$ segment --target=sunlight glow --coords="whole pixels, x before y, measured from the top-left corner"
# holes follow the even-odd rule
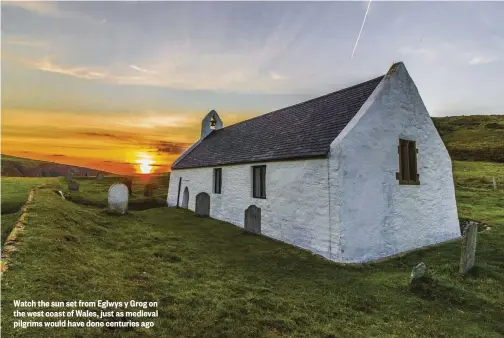
[[[152,157],[144,153],[137,153],[138,160],[135,162],[139,164],[139,169],[142,174],[147,174],[151,173],[152,168],[151,164],[154,164]]]

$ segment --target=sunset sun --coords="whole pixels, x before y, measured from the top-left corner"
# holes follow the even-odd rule
[[[138,158],[136,162],[139,164],[139,169],[140,173],[144,174],[148,174],[151,173],[153,161],[152,157],[146,154],[140,153],[142,154],[138,154]]]

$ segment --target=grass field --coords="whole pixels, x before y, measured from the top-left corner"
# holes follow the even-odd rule
[[[189,211],[166,207],[130,212],[124,216],[109,216],[99,205],[101,197],[90,205],[78,204],[62,200],[50,189],[37,190],[34,202],[27,213],[25,231],[2,282],[2,332],[5,337],[66,337],[369,337],[502,337],[504,333],[504,212],[502,207],[504,192],[504,165],[495,163],[454,161],[454,173],[460,217],[485,221],[492,229],[479,234],[476,266],[470,275],[461,278],[458,273],[460,241],[418,251],[378,263],[346,266],[329,262],[310,253],[264,237],[244,234],[240,228],[215,220],[199,218]],[[159,316],[153,329],[13,329],[13,299],[76,300],[134,300],[159,302]],[[411,268],[421,261],[425,262],[432,280],[419,289],[409,290],[407,286]],[[80,197],[84,200],[95,194],[106,196],[105,190],[93,181],[82,181]],[[500,184],[498,191],[492,189],[491,177],[495,177]]]

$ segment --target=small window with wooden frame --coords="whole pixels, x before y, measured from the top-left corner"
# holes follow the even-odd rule
[[[253,197],[255,198],[259,198],[266,199],[266,189],[265,185],[266,181],[266,167],[267,166],[264,165],[260,166],[253,166],[252,169],[252,179]]]
[[[396,173],[396,179],[399,180],[399,184],[404,185],[419,185],[420,183],[418,171],[417,160],[417,155],[418,151],[416,147],[416,142],[408,140],[400,139],[398,147],[399,161],[399,172]]]
[[[221,194],[222,182],[222,168],[214,168],[213,173],[213,192],[216,194]]]

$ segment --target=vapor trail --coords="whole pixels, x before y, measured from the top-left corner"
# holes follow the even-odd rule
[[[354,54],[358,44],[361,34],[363,30],[363,28],[365,24],[368,13],[372,0],[370,0],[367,7],[363,21],[361,26],[360,31],[357,38],[351,55],[351,59],[353,59]]]

